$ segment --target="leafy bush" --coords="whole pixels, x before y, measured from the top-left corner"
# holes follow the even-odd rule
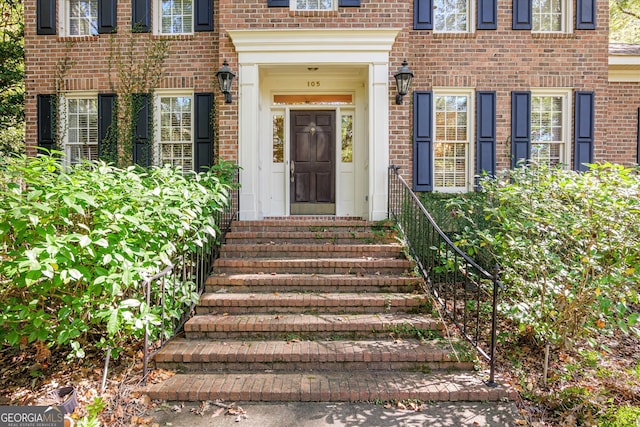
[[[518,323],[521,332],[557,345],[569,346],[577,339],[591,336],[594,331],[604,331],[618,328],[625,332],[636,331],[638,294],[640,279],[640,177],[634,169],[607,164],[593,167],[584,173],[540,166],[521,167],[495,180],[484,180],[482,192],[485,198],[484,218],[489,224],[483,229],[467,227],[455,234],[456,242],[466,250],[484,254],[485,258],[495,259],[502,269],[502,278],[506,288],[500,311]],[[466,216],[470,224],[474,223],[473,206],[465,208],[464,199],[458,199],[461,208],[455,212]]]
[[[64,167],[59,159],[53,156],[28,157],[8,157],[0,170],[0,343],[13,346],[39,340],[51,346],[69,346],[77,356],[82,356],[86,347],[109,346],[118,349],[122,343],[142,337],[145,321],[158,324],[160,315],[156,308],[146,306],[141,281],[160,271],[182,253],[202,246],[218,232],[213,216],[227,204],[231,165],[224,164],[206,173],[185,175],[179,170],[170,167],[142,169],[132,167],[123,170],[101,163]],[[176,295],[168,304],[194,300],[197,295]]]

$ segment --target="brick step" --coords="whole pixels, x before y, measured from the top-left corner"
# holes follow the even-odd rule
[[[376,233],[369,231],[352,231],[348,232],[344,231],[298,231],[288,232],[279,230],[271,231],[259,231],[255,232],[235,231],[233,229],[225,235],[225,242],[229,244],[252,244],[285,243],[307,243],[322,244],[326,243],[341,244],[361,244],[392,243],[396,241],[392,235]]]
[[[348,313],[352,314],[430,311],[428,305],[428,298],[423,294],[394,293],[390,294],[376,293],[236,293],[206,293],[202,295],[196,310],[196,314],[219,314],[223,313],[232,314],[263,313],[302,313],[319,312],[336,314],[341,313]]]
[[[387,232],[392,229],[392,223],[388,222],[377,223],[360,219],[313,220],[309,219],[294,219],[290,217],[284,220],[280,219],[270,219],[250,221],[236,221],[232,223],[232,231],[253,232],[268,232],[272,231],[285,232],[307,232],[330,231],[368,231],[372,229],[382,232]]]
[[[184,327],[186,339],[229,339],[242,338],[255,340],[268,339],[287,339],[293,336],[299,339],[347,339],[381,337],[390,338],[416,337],[416,334],[422,334],[422,338],[436,338],[441,336],[443,328],[441,322],[424,315],[416,315],[393,313],[385,314],[364,314],[348,315],[326,314],[282,314],[218,315],[211,314],[194,316],[186,322]]]
[[[155,356],[156,363],[159,368],[175,370],[179,372],[256,372],[268,370],[281,372],[304,371],[348,371],[359,370],[364,371],[385,370],[430,372],[437,370],[472,370],[475,362],[469,359],[469,351],[454,353],[451,346],[444,341],[419,341],[415,339],[401,340],[369,341],[234,341],[226,342],[177,339],[172,341]],[[460,359],[462,353],[468,360]]]
[[[205,292],[306,292],[310,291],[323,292],[411,292],[422,289],[423,280],[419,277],[411,276],[367,275],[323,274],[237,274],[230,273],[212,275],[207,279]]]
[[[219,258],[214,263],[213,270],[217,273],[292,273],[296,274],[305,273],[309,274],[314,273],[319,274],[332,273],[355,274],[403,274],[412,268],[412,263],[406,259],[389,258],[384,259],[348,258],[307,258],[285,259],[269,259]]]
[[[227,244],[222,247],[220,253],[220,258],[307,258],[320,256],[324,258],[400,258],[404,257],[403,248],[399,243],[393,244],[361,245],[363,244],[336,244],[326,243],[322,244],[306,243],[293,244],[285,243],[262,243],[260,244]]]
[[[384,401],[414,399],[422,401],[497,401],[505,399],[515,400],[518,396],[515,391],[504,386],[488,387],[477,374],[464,372],[426,374],[410,372],[347,372],[254,373],[186,374],[178,374],[161,383],[147,386],[144,390],[151,399],[160,399],[174,401],[203,401],[220,399],[224,401],[242,401],[283,402],[297,401],[338,402]]]

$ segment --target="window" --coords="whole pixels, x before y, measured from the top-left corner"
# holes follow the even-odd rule
[[[532,0],[532,31],[537,32],[561,32],[564,30],[563,25],[564,0]]]
[[[434,98],[434,111],[435,137],[433,151],[433,181],[434,189],[440,191],[466,191],[469,183],[470,132],[471,133],[470,113],[472,98],[470,93],[440,93],[436,92]]]
[[[164,34],[189,34],[193,32],[194,13],[192,0],[160,0],[159,14],[158,18],[159,24],[159,33]]]
[[[173,166],[180,167],[184,170],[194,170],[194,161],[192,127],[193,108],[191,95],[159,95],[157,103],[157,116],[159,119],[159,135],[156,152],[157,164],[162,165],[169,164]]]
[[[434,31],[441,32],[459,33],[460,32],[468,32],[470,27],[469,22],[469,0],[434,0],[434,12],[435,16]]]
[[[273,116],[273,127],[272,150],[272,158],[273,163],[284,163],[284,140],[285,136],[284,127],[285,120],[284,119],[284,115],[280,113],[274,113]]]
[[[116,0],[64,0],[59,3],[58,21],[60,28],[60,36],[96,36],[99,34],[108,34],[116,31],[117,11]],[[45,34],[55,34],[55,15],[54,13],[53,21]],[[38,10],[40,14],[46,12]]]
[[[341,159],[343,163],[353,163],[353,113],[342,113],[341,116]]]
[[[98,119],[97,96],[86,97],[66,98],[66,117],[62,118],[67,123],[64,146],[67,162],[71,164],[76,164],[86,160],[98,160]]]
[[[77,36],[96,35],[98,34],[98,0],[69,0],[69,35]]]
[[[530,159],[537,163],[552,166],[563,164],[568,164],[569,158],[568,151],[569,147],[568,120],[570,116],[568,111],[569,99],[569,93],[539,93],[533,92],[531,98],[531,148]]]
[[[335,10],[335,6],[336,0],[294,0],[290,2],[292,10]]]

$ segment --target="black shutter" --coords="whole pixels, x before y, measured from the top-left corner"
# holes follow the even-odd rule
[[[585,171],[589,169],[585,164],[589,163],[593,163],[594,127],[594,92],[576,92],[575,96],[574,137],[574,170],[579,171]]]
[[[98,0],[98,34],[107,34],[112,33],[116,31],[117,21],[117,0]]]
[[[483,172],[491,176],[495,176],[496,170],[496,91],[479,91],[477,94],[477,114],[476,133],[477,143],[476,147],[477,167],[477,172],[480,176]]]
[[[596,29],[596,0],[576,0],[576,29],[587,30],[592,30]]]
[[[194,171],[201,172],[213,164],[213,128],[211,122],[211,117],[213,109],[213,93],[196,93],[194,96],[195,100],[194,104],[194,150],[195,154]]]
[[[37,146],[51,150],[55,148],[54,112],[54,105],[53,103],[54,95],[37,95],[37,119],[38,129]]]
[[[213,8],[212,10],[213,0],[194,0],[195,17],[194,28],[194,32],[198,32],[213,31]]]
[[[117,159],[116,119],[117,118],[116,109],[116,94],[98,94],[98,157],[102,160],[115,163]]]
[[[482,30],[497,30],[497,0],[478,0],[477,9],[478,7],[478,16],[477,29]]]
[[[289,0],[268,0],[268,7],[289,7]]]
[[[413,151],[413,187],[414,191],[433,191],[433,118],[432,114],[433,102],[433,93],[430,91],[414,91],[414,98]]]
[[[145,167],[152,165],[151,158],[151,137],[150,133],[151,109],[151,96],[148,94],[135,94],[132,99],[133,105],[133,111],[137,116],[136,125],[134,130],[133,151],[133,163]]]
[[[414,29],[424,29],[429,30],[433,29],[433,0],[414,0]]]
[[[512,151],[512,167],[516,167],[520,161],[530,159],[531,131],[531,92],[518,92],[514,91],[512,94],[512,133],[511,137]]]
[[[56,0],[37,0],[37,35],[56,35]]]
[[[513,0],[512,23],[512,29],[517,30],[532,30],[532,0]]]
[[[339,7],[360,7],[360,0],[339,0]]]
[[[139,32],[150,32],[151,28],[151,13],[150,0],[132,0],[132,30]]]

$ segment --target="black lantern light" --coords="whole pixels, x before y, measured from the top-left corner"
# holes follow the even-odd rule
[[[413,72],[408,68],[408,64],[406,58],[402,64],[398,71],[394,76],[396,83],[398,93],[396,96],[396,105],[402,105],[403,101],[403,98],[409,91],[413,76]]]
[[[232,83],[236,75],[234,72],[232,72],[227,61],[225,60],[222,67],[217,71],[216,76],[217,76],[221,92],[225,95],[225,103],[232,103],[232,98],[231,91]]]

